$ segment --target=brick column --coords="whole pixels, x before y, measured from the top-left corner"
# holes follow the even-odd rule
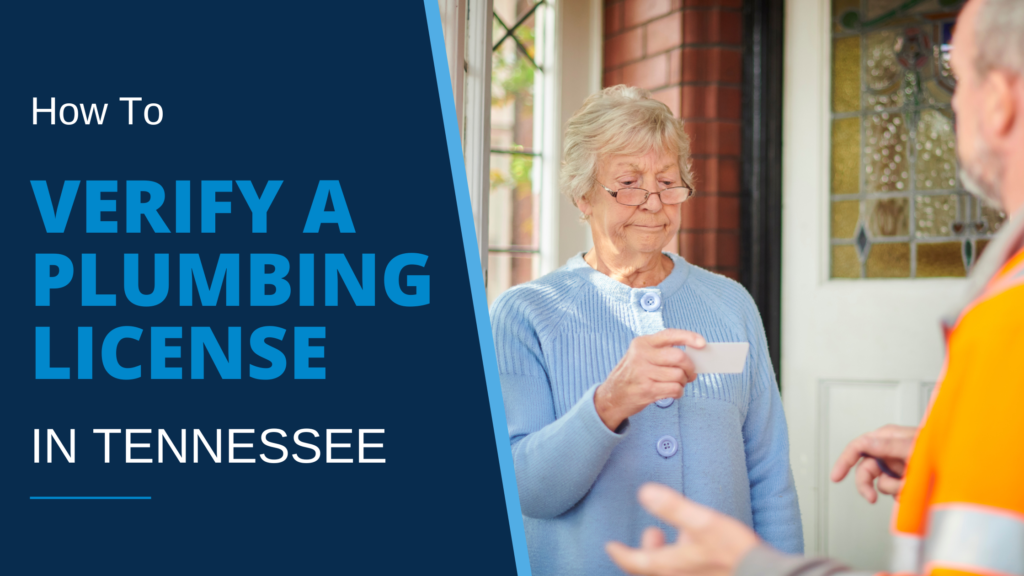
[[[742,44],[742,0],[605,0],[604,86],[627,84],[647,88],[685,122],[692,141],[693,169],[698,195],[684,205],[679,245],[681,254],[692,263],[738,279],[740,260],[740,192]]]

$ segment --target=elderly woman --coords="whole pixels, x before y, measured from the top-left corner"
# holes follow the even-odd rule
[[[495,302],[491,312],[503,395],[533,574],[621,574],[602,549],[610,539],[638,545],[643,527],[658,523],[636,502],[637,489],[646,481],[658,481],[751,526],[768,544],[787,552],[803,552],[801,521],[789,461],[786,425],[759,315],[751,298],[739,284],[661,251],[679,231],[681,206],[692,194],[688,137],[669,109],[641,89],[616,85],[590,97],[567,124],[561,184],[591,226],[594,248],[571,258],[565,266],[544,277],[509,290]],[[749,354],[742,374],[697,374],[682,346],[702,348],[706,342],[750,342]]]

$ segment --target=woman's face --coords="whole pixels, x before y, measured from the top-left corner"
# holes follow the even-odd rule
[[[663,205],[658,194],[651,194],[644,205],[636,206],[627,206],[618,203],[600,184],[614,191],[628,187],[641,188],[653,193],[666,188],[684,185],[679,169],[677,152],[670,149],[658,152],[653,150],[644,155],[632,156],[611,156],[599,160],[597,175],[598,184],[582,199],[578,201],[578,206],[589,218],[595,245],[599,252],[611,248],[619,255],[629,258],[642,254],[659,253],[679,231],[681,204]]]

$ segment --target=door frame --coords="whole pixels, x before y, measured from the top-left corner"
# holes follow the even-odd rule
[[[784,40],[784,0],[744,0],[743,9],[744,43],[743,53],[742,116],[741,213],[741,245],[740,280],[750,293],[758,307],[765,328],[771,361],[778,380],[781,373],[782,180],[782,136]]]
[[[781,325],[783,401],[789,429],[792,467],[799,495],[807,554],[828,554],[827,496],[830,490],[852,491],[850,486],[834,486],[827,479],[831,465],[820,438],[825,431],[821,400],[823,387],[832,382],[899,383],[907,398],[893,408],[893,419],[910,425],[918,421],[920,386],[935,381],[941,369],[944,346],[938,320],[945,308],[962,294],[967,280],[950,278],[832,280],[829,275],[832,33],[831,3],[826,0],[785,0],[782,139],[782,276]]]

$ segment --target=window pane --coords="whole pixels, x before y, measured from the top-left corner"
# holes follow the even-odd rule
[[[869,106],[881,109],[903,106],[903,93],[899,86],[903,73],[897,61],[893,48],[897,39],[897,32],[889,30],[866,35],[867,55],[865,62],[867,97]],[[854,36],[859,41],[861,36]]]
[[[857,10],[860,6],[860,0],[833,0],[833,13],[835,22],[834,29],[835,32],[842,32],[844,31],[841,23],[842,15],[848,12]]]
[[[909,235],[909,202],[907,198],[885,198],[885,199],[868,200],[868,229],[873,238],[885,237],[903,237]]]
[[[905,243],[891,244],[875,244],[871,245],[866,264],[867,278],[905,278],[910,276],[910,245]]]
[[[848,201],[844,202],[835,202],[832,206],[832,237],[837,238],[850,239],[854,236],[859,219],[860,202],[855,201]]]
[[[848,118],[834,121],[832,127],[832,193],[837,194],[856,194],[859,190],[860,157],[861,153],[860,118]]]
[[[535,47],[536,12],[529,15],[520,25],[515,28],[513,34],[522,46],[520,49],[525,48],[525,54],[536,63],[537,59]]]
[[[541,124],[538,117],[542,69],[537,67],[538,57],[536,46],[544,44],[536,37],[537,23],[546,7],[533,1],[494,0],[494,40],[496,44],[492,58],[491,145],[491,195],[489,201],[489,247],[488,298],[492,301],[498,294],[512,286],[535,279],[540,273],[539,240],[541,177],[540,135]]]
[[[833,278],[893,278],[961,276],[976,258],[975,247],[983,246],[1003,222],[1003,215],[984,207],[964,191],[959,180],[950,97],[955,86],[948,67],[948,49],[958,6],[936,0],[909,2],[902,0],[832,0],[833,20],[831,186],[831,274]]]
[[[963,244],[959,242],[946,242],[944,243],[922,243],[917,245],[917,277],[962,277],[966,275],[963,258]]]
[[[854,246],[844,245],[832,246],[832,278],[860,278],[861,274],[860,267],[860,261]]]
[[[505,249],[513,247],[535,250],[539,248],[538,209],[540,204],[536,189],[535,183],[539,170],[540,158],[521,154],[491,154],[491,193],[489,205],[489,247],[494,248]]]
[[[937,196],[917,196],[916,201],[916,234],[917,238],[928,237],[948,237],[952,235],[953,224],[957,218],[957,211],[958,195],[941,195]]]
[[[834,44],[833,63],[833,112],[845,112],[858,111],[860,107],[860,71],[861,49],[859,37],[854,36],[837,40]]]
[[[507,26],[511,27],[534,7],[538,2],[534,0],[494,0],[493,5],[494,12]],[[495,35],[494,40],[499,40],[501,36]]]
[[[907,149],[910,137],[902,114],[883,113],[870,116],[867,122],[867,141],[864,150],[866,165],[866,191],[870,193],[903,191],[909,189],[909,164],[907,156]]]
[[[944,113],[937,110],[926,110],[921,112],[917,133],[917,189],[922,190],[942,189],[947,190],[956,188],[956,154],[952,115],[948,111]]]
[[[493,54],[492,73],[491,148],[495,150],[535,151],[533,130],[534,98],[537,71],[532,63],[511,39],[505,41]]]
[[[513,286],[531,280],[539,274],[540,262],[539,255],[533,254],[503,253],[490,252],[489,256],[487,293],[489,306],[502,293]]]
[[[988,206],[983,206],[981,209],[981,220],[992,234],[996,233],[1002,227],[1006,217],[1004,213]]]

